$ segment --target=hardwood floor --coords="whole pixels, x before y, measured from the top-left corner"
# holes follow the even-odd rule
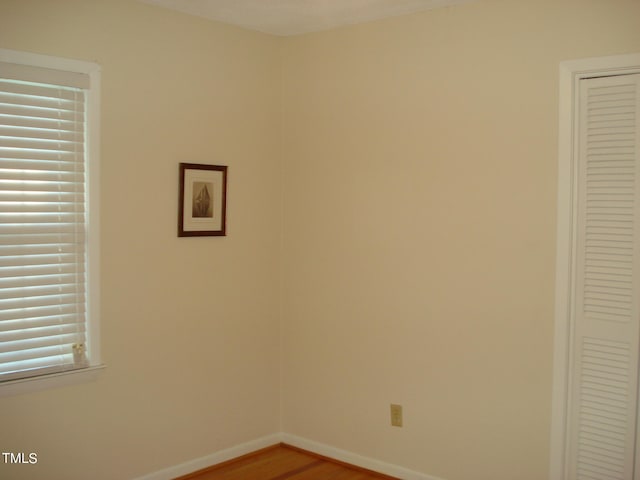
[[[209,468],[180,477],[174,480],[379,480],[384,479],[393,480],[397,479],[349,465],[283,444],[279,444]]]

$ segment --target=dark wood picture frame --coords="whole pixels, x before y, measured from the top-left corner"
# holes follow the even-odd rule
[[[227,166],[186,163],[179,163],[179,192],[178,237],[201,236],[226,236],[226,214]]]

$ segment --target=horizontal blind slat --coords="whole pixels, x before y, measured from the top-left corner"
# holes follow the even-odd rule
[[[7,224],[21,225],[25,226],[35,224],[54,224],[64,226],[71,224],[77,225],[76,229],[83,226],[84,214],[72,211],[68,212],[60,211],[62,212],[2,212],[0,209],[0,223]]]
[[[14,277],[0,278],[0,291],[7,289],[25,288],[32,287],[45,287],[58,285],[75,284],[82,288],[84,281],[84,277],[74,272],[70,273],[58,273],[47,275],[42,275],[31,277]]]
[[[32,117],[17,115],[6,113],[0,113],[0,125],[8,127],[24,127],[29,129],[33,129],[71,131],[80,130],[78,126],[82,117],[69,120],[65,120],[58,118]]]
[[[53,328],[49,335],[35,336],[31,338],[9,339],[1,338],[5,334],[0,334],[0,359],[5,353],[4,361],[14,361],[15,357],[28,355],[29,351],[37,350],[48,347],[53,347],[66,344],[70,345],[83,341],[85,336],[84,330],[62,329],[57,329]]]
[[[69,273],[73,273],[77,274],[82,273],[85,269],[74,262],[72,263],[65,263],[53,264],[37,265],[9,266],[0,268],[0,278],[5,279],[10,278],[14,278],[19,282],[28,281],[30,277],[37,277],[42,276]]]
[[[61,70],[53,68],[6,62],[0,62],[0,77],[6,79],[8,83],[17,81],[21,84],[31,85],[37,84],[50,87],[52,86],[57,87],[80,89],[85,89],[90,88],[90,78],[88,74],[80,72]]]
[[[0,364],[0,380],[9,380],[34,377],[47,374],[56,373],[73,370],[81,367],[73,364],[73,355],[69,353],[61,353],[53,356],[33,359],[27,361],[23,361],[12,363]]]
[[[15,235],[24,234],[28,235],[35,234],[60,233],[60,234],[76,232],[78,228],[76,224],[72,223],[66,224],[57,224],[53,223],[41,224],[28,224],[0,224],[0,236],[5,235]]]
[[[77,314],[84,314],[85,310],[85,304],[66,304],[28,308],[0,311],[0,323],[11,320],[26,319],[34,319],[40,317],[55,317],[56,315]]]
[[[64,171],[45,169],[30,170],[23,168],[2,168],[0,165],[0,175],[4,180],[28,182],[30,181],[37,182],[50,182],[73,183],[78,184],[84,190],[83,184],[85,179],[84,172],[79,172],[75,169],[68,171]]]
[[[9,288],[0,288],[0,300],[18,298],[19,296],[26,297],[34,297],[72,293],[78,291],[78,289],[84,287],[84,282],[76,283],[68,283],[68,284],[57,282],[54,284],[25,286]]]
[[[84,242],[84,235],[78,235],[76,231],[71,233],[48,233],[24,235],[0,235],[0,248],[3,246],[28,245],[39,245],[53,243],[55,243],[58,239],[61,244],[74,244]]]
[[[73,110],[59,110],[48,108],[27,105],[21,106],[13,104],[4,103],[0,103],[0,115],[5,116],[11,116],[27,118],[33,118],[38,120],[47,119],[58,121],[66,121],[83,123],[85,115],[83,111]]]
[[[64,293],[59,292],[53,295],[35,296],[22,296],[4,299],[0,299],[0,310],[3,311],[31,308],[50,307],[54,308],[63,305],[79,304],[84,303],[85,299],[84,295],[78,292]]]
[[[55,204],[51,203],[35,202],[4,201],[0,203],[0,214],[5,213],[22,213],[26,214],[31,213],[39,214],[63,212],[81,214],[85,214],[85,207],[84,203],[76,202],[60,202]]]
[[[50,109],[66,111],[83,111],[83,102],[74,91],[50,92],[43,92],[39,95],[32,95],[14,92],[4,92],[0,90],[0,104]],[[55,93],[62,93],[64,98],[57,98]]]
[[[33,124],[29,124],[21,126],[16,126],[4,124],[0,120],[0,137],[12,137],[30,139],[46,140],[50,141],[55,140],[65,141],[82,142],[83,138],[83,132],[79,131],[75,128],[76,124],[69,124],[68,128],[61,128],[60,125],[52,125],[48,128],[37,127]]]
[[[0,364],[27,360],[72,352],[71,345],[74,343],[84,342],[84,334],[79,334],[72,337],[63,335],[59,344],[51,344],[41,347],[22,350],[12,351],[4,353],[0,352]]]
[[[22,168],[30,170],[41,169],[55,171],[69,171],[71,170],[84,171],[84,158],[76,152],[55,152],[43,150],[31,150],[3,149],[0,145],[0,168]]]
[[[71,325],[79,323],[84,323],[84,318],[75,314],[75,312],[65,314],[45,316],[23,319],[6,320],[0,323],[0,332],[5,332],[18,331],[51,326]]]
[[[83,192],[68,192],[62,191],[58,192],[52,191],[27,191],[23,192],[9,191],[0,191],[0,202],[13,202],[20,201],[43,202],[51,202],[55,203],[60,202],[66,202],[66,203],[79,201],[83,201]]]
[[[0,245],[0,256],[5,257],[28,255],[37,255],[60,254],[72,253],[77,251],[78,247],[73,244],[51,243],[45,243],[38,245],[20,245],[16,244],[6,245]]]
[[[8,95],[19,95],[29,97],[59,98],[63,100],[74,100],[82,90],[65,88],[55,85],[38,84],[10,81],[0,79],[0,92],[4,92]],[[1,76],[2,68],[0,65],[0,78]]]
[[[84,193],[84,186],[82,183],[57,181],[36,181],[26,180],[24,181],[8,179],[0,179],[0,189],[3,190],[5,199],[8,199],[12,193],[17,200],[24,200],[25,193],[30,194],[31,192],[40,193],[45,193],[49,192],[56,193],[70,192],[78,194]]]
[[[76,323],[74,324],[48,325],[46,326],[28,329],[0,332],[0,342],[25,342],[28,340],[39,340],[48,338],[60,334],[76,334],[85,332],[85,327],[83,323]],[[12,349],[10,348],[5,351],[12,351]],[[43,344],[46,340],[42,340]],[[19,345],[27,345],[23,343]]]
[[[71,140],[43,138],[41,139],[36,138],[24,137],[0,136],[0,142],[2,145],[2,150],[20,149],[33,150],[39,150],[55,152],[81,152],[82,144],[77,139]]]
[[[4,256],[0,255],[0,269],[8,267],[47,265],[61,265],[75,263],[78,261],[78,256],[83,255],[84,251],[79,251],[77,252],[42,254],[25,255],[15,256]]]

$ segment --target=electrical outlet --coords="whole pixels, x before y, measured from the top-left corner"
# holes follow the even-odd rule
[[[403,425],[403,418],[402,405],[395,404],[391,404],[390,406],[391,426],[402,427]]]

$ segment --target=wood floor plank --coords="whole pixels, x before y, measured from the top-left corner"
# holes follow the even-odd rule
[[[341,476],[344,480],[349,479],[354,472],[346,469],[342,466],[324,461],[320,461],[320,463],[314,468],[301,473],[290,478],[289,480],[315,480],[319,479],[328,480],[339,480]]]
[[[304,465],[298,468],[290,470],[275,477],[269,480],[289,480],[293,478],[298,478],[298,475],[303,474],[308,471],[313,470],[324,462],[320,460],[311,461],[311,462]]]
[[[378,474],[326,458],[297,448],[284,445],[279,445],[262,450],[188,475],[180,477],[174,480],[336,480],[379,480],[384,479],[393,480],[393,477]]]
[[[344,477],[349,480],[354,479],[358,480],[362,479],[391,480],[398,480],[397,478],[352,465],[342,461],[311,452],[290,445],[282,444],[287,448],[293,449],[302,453],[308,455],[321,459],[330,463],[337,464],[346,468],[347,475]],[[358,472],[360,476],[354,478],[355,472]]]
[[[224,473],[220,480],[264,480],[278,477],[288,472],[304,467],[313,462],[313,459],[298,455],[293,452],[279,449],[261,456],[259,459],[248,459],[244,461],[242,465],[229,465]]]
[[[175,480],[261,480],[270,479],[313,463],[317,460],[283,448],[278,447],[246,456],[184,476]]]

